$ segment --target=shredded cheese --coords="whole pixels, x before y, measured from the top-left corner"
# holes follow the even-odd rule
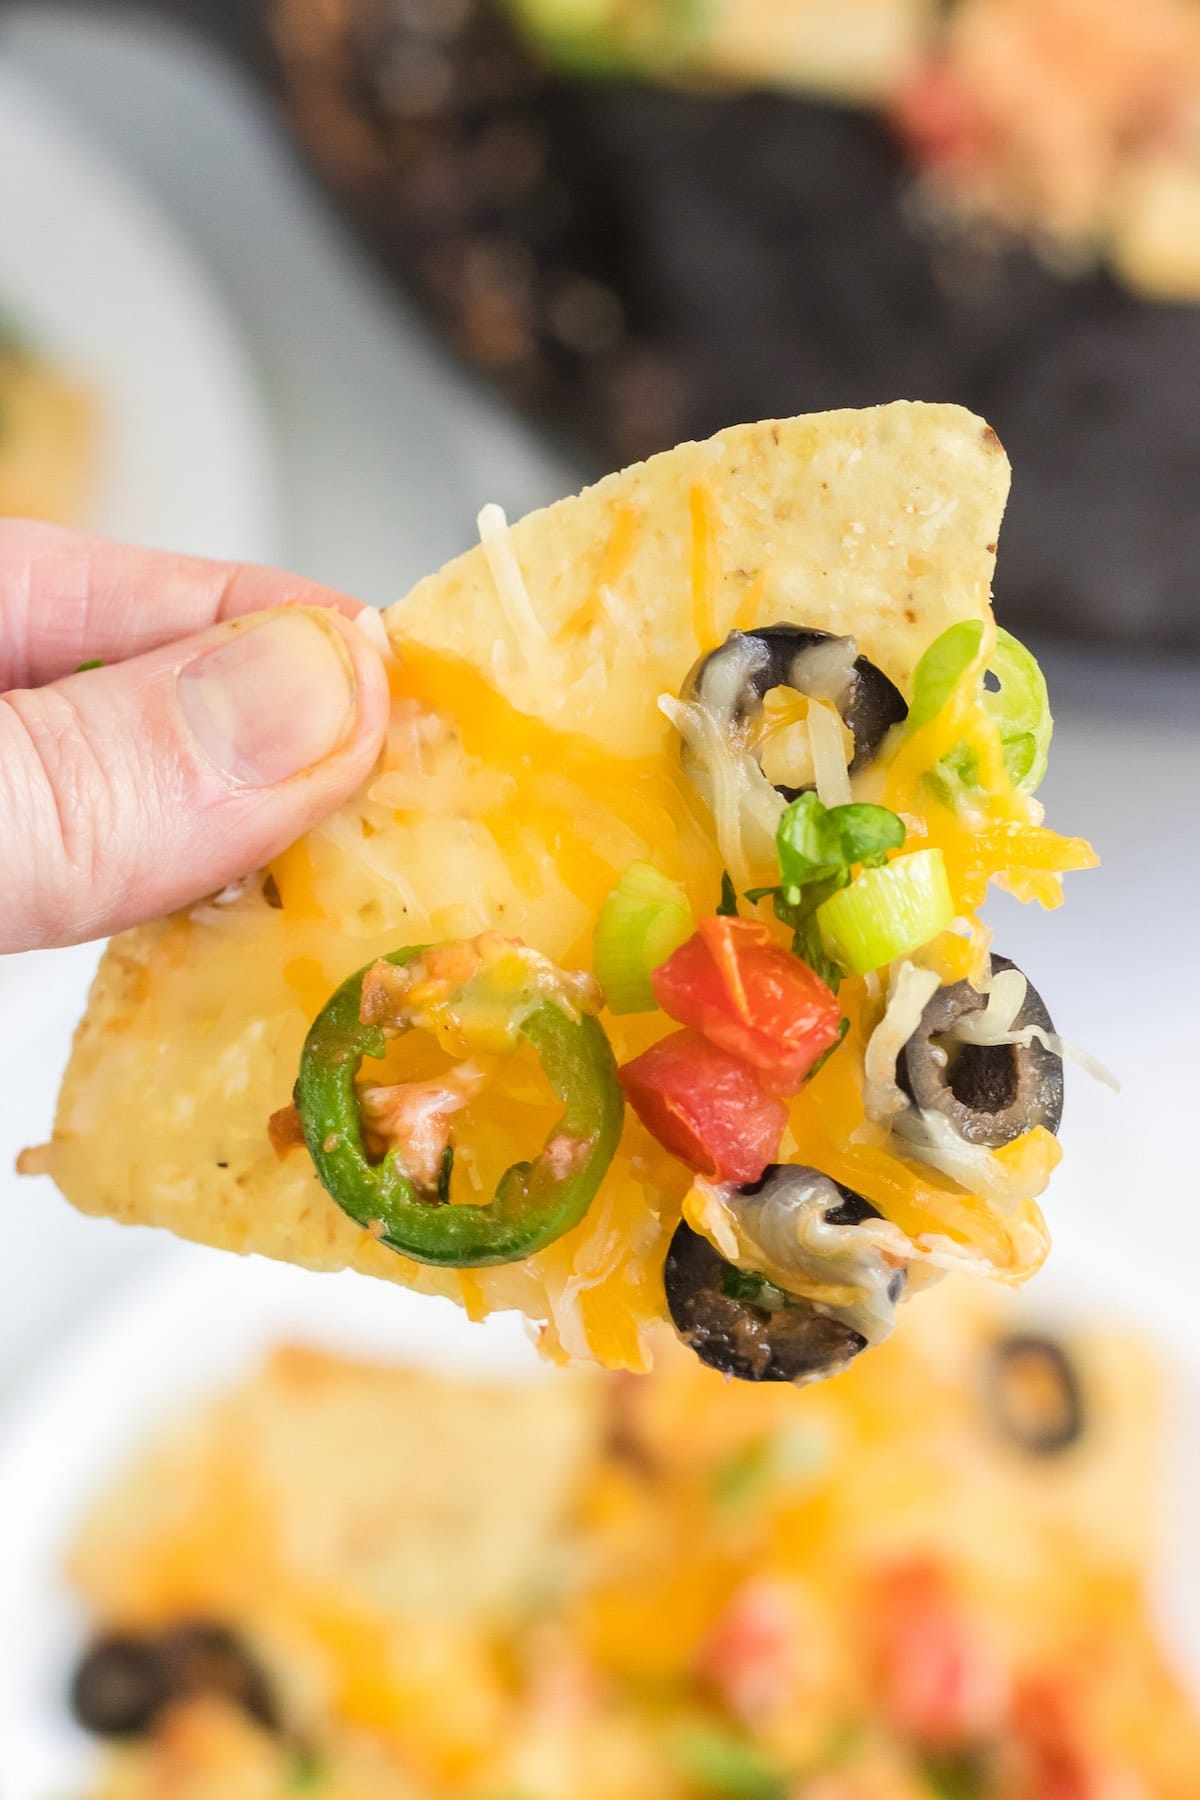
[[[708,707],[663,693],[657,705],[684,739],[701,775],[721,856],[737,886],[745,886],[755,873],[774,866],[775,834],[785,805],[749,750],[735,749]]]
[[[900,1052],[919,1027],[924,1008],[941,985],[936,971],[917,967],[906,959],[894,967],[887,1004],[883,1017],[868,1040],[864,1056],[864,1108],[867,1120],[888,1125],[911,1104],[896,1082],[896,1067]]]
[[[384,659],[389,659],[393,654],[391,644],[382,615],[377,608],[365,604],[354,617],[353,623],[360,633]]]
[[[849,803],[852,797],[845,747],[844,730],[840,716],[834,707],[813,699],[809,705],[807,719],[813,766],[818,797],[825,806],[830,808]]]
[[[691,572],[693,627],[701,654],[711,650],[719,640],[714,617],[715,599],[715,534],[712,497],[707,485],[697,481],[689,490],[689,499],[692,537],[691,548]]]
[[[502,606],[514,638],[528,656],[528,645],[546,645],[547,634],[536,614],[512,545],[507,519],[503,509],[497,503],[488,503],[479,512],[477,522],[481,543]]]

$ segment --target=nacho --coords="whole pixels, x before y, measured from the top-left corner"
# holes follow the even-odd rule
[[[649,1379],[563,1377],[490,1391],[296,1348],[285,1348],[143,1455],[87,1509],[69,1564],[90,1628],[72,1686],[76,1719],[98,1737],[97,1789],[108,1800],[239,1800],[313,1793],[320,1800],[444,1800],[522,1794],[536,1800],[700,1800],[705,1796],[804,1795],[806,1800],[1049,1800],[1049,1795],[1195,1800],[1200,1718],[1171,1670],[1150,1618],[1165,1392],[1149,1350],[1121,1328],[1040,1331],[1004,1297],[959,1283],[924,1302],[889,1345],[801,1403],[783,1389],[735,1390],[668,1343]],[[1018,1360],[1044,1399],[1067,1396],[1072,1431],[1052,1448],[999,1403]]]
[[[1063,1045],[1025,975],[991,955],[979,911],[990,880],[1050,907],[1061,899],[1060,872],[1093,862],[1088,846],[1046,830],[1033,793],[1051,724],[1037,664],[990,617],[990,581],[1009,468],[993,432],[958,408],[906,404],[742,426],[655,458],[508,528],[495,508],[481,514],[482,541],[388,611],[393,713],[382,761],[353,802],[234,892],[113,940],[102,964],[63,1085],[52,1144],[32,1158],[81,1210],[323,1270],[347,1267],[457,1299],[474,1316],[514,1307],[539,1324],[548,1355],[641,1369],[650,1323],[667,1315],[703,1360],[750,1380],[806,1380],[835,1370],[892,1329],[897,1303],[953,1268],[1021,1281],[1048,1249],[1038,1198],[1057,1160]]]

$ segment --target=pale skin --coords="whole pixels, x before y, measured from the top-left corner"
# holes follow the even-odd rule
[[[0,953],[50,947],[111,934],[207,895],[268,861],[354,791],[370,770],[385,732],[389,695],[382,661],[371,640],[352,623],[362,604],[327,588],[271,569],[134,549],[28,521],[6,520],[0,531]]]

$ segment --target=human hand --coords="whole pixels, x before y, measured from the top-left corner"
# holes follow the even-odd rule
[[[267,861],[339,804],[367,775],[386,729],[388,698],[384,665],[366,637],[349,623],[360,604],[323,587],[273,570],[132,549],[23,520],[0,523],[0,952],[54,946],[104,935],[197,899]]]

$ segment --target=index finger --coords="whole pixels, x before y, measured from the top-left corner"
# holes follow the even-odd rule
[[[0,520],[0,690],[37,686],[75,671],[82,662],[119,662],[238,615],[290,603],[332,606],[352,618],[362,611],[362,603],[312,581],[249,564],[218,561],[129,547],[32,520]]]

